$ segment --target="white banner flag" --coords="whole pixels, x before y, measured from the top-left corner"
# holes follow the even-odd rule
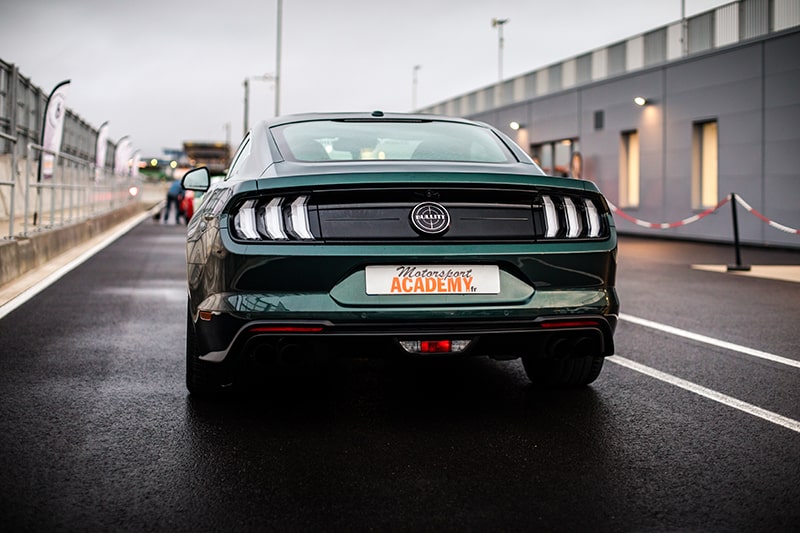
[[[139,169],[141,161],[141,150],[137,150],[132,157],[133,160],[131,170],[131,177],[139,177]]]
[[[49,97],[46,105],[42,131],[42,143],[43,151],[40,166],[39,180],[52,178],[54,174],[54,167],[56,156],[60,151],[66,110],[65,101],[70,80],[64,80],[54,88]]]
[[[132,151],[132,143],[128,136],[125,136],[118,141],[116,148],[114,162],[115,160],[114,169],[115,176],[125,176],[129,175],[129,169],[128,164]]]
[[[108,124],[108,120],[99,127],[97,135],[95,171],[95,179],[100,181],[103,177],[103,173],[105,168],[108,139],[108,133],[109,129]]]

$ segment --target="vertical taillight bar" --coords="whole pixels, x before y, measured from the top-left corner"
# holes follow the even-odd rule
[[[256,200],[247,200],[239,210],[236,220],[242,235],[248,239],[260,239],[256,225],[256,217],[255,210]]]
[[[264,220],[267,233],[272,240],[287,240],[288,238],[284,230],[282,210],[283,197],[276,197],[269,202],[265,208]]]
[[[550,196],[545,195],[542,198],[544,204],[546,228],[545,237],[547,238],[551,238],[556,236],[559,229],[558,218],[555,206]]]
[[[588,237],[592,238],[600,236],[601,227],[600,218],[596,207],[590,199],[585,199],[584,203],[586,210],[586,214],[588,226]]]
[[[314,236],[311,232],[308,217],[307,204],[308,196],[299,196],[291,205],[291,220],[293,232],[301,239],[314,239]]]
[[[569,238],[579,237],[582,230],[582,224],[575,205],[573,201],[570,197],[564,197],[563,200],[566,213],[567,225],[567,232],[566,236]]]

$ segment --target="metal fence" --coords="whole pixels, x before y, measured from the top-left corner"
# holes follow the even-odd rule
[[[21,76],[16,66],[0,60],[0,238],[24,237],[36,232],[78,222],[116,208],[134,197],[129,191],[138,184],[138,180],[130,176],[114,175],[113,168],[116,145],[109,140],[104,164],[98,167],[95,162],[96,144],[98,131],[68,109],[65,118],[61,153],[55,153],[54,176],[41,181],[39,169],[43,149],[39,144],[47,98],[47,94],[33,84],[30,79]]]

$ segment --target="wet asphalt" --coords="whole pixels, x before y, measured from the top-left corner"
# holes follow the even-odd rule
[[[0,320],[0,514],[5,531],[576,531],[793,531],[800,523],[800,436],[798,432],[609,361],[595,384],[579,390],[541,390],[529,385],[520,363],[485,360],[341,360],[322,377],[289,379],[222,402],[190,398],[184,387],[185,272],[183,243],[185,228],[145,222]],[[622,238],[618,283],[623,312],[795,360],[800,359],[797,323],[800,313],[800,284],[691,270],[690,263],[731,263],[734,252],[727,246]],[[616,333],[617,355],[796,421],[800,419],[800,369],[663,332],[622,320]],[[797,251],[745,249],[744,260],[756,264],[800,264]]]

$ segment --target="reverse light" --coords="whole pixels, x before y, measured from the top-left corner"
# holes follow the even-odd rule
[[[401,346],[406,352],[413,353],[459,353],[464,351],[472,341],[464,338],[457,340],[399,340]]]

